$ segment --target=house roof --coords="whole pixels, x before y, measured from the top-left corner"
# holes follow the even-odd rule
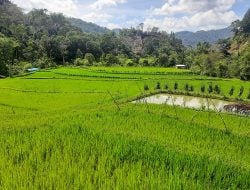
[[[37,71],[40,69],[36,68],[35,68],[26,69],[30,72]]]
[[[181,64],[179,64],[174,66],[178,67],[185,67],[187,65]]]

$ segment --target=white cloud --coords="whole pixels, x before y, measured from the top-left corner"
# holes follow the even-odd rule
[[[201,0],[203,1],[195,0],[166,0],[166,3],[162,7],[153,9],[151,11],[151,17],[145,19],[145,26],[154,26],[158,27],[162,30],[171,31],[192,30],[193,31],[202,30],[206,30],[222,28],[230,25],[232,21],[240,18],[231,9],[234,4],[237,0]],[[158,20],[157,17],[154,16],[158,16]]]
[[[45,8],[50,11],[53,12],[60,12],[66,14],[64,15],[73,16],[77,16],[78,10],[77,4],[77,0],[37,0],[12,0],[12,2],[16,4],[25,10],[26,12],[32,10],[33,8],[42,9],[40,8]]]
[[[226,11],[230,9],[236,1],[236,0],[188,0],[167,0],[167,1],[161,8],[157,8],[153,10],[153,14],[158,15],[167,15],[186,14],[184,13],[190,14],[194,14],[198,12],[205,12],[210,10],[221,11]]]
[[[111,23],[109,23],[105,26],[108,28],[112,30],[113,29],[121,28],[121,26],[117,24]]]
[[[163,19],[149,18],[144,21],[146,28],[155,26],[161,29],[169,32],[172,31],[176,32],[178,31],[189,30],[193,31],[202,30],[206,30],[217,29],[222,28],[231,24],[231,22],[239,18],[233,11],[228,11],[223,13],[215,12],[213,10],[209,10],[211,11],[197,13],[191,16],[184,16],[179,18],[173,17],[164,17]]]
[[[86,21],[98,23],[107,23],[112,17],[113,16],[105,13],[93,12],[91,12],[89,13],[82,16],[81,15],[81,19],[82,19]]]
[[[89,6],[91,7],[89,8],[96,10],[100,10],[104,8],[104,7],[115,6],[120,3],[124,3],[127,1],[125,0],[98,0]]]
[[[155,8],[151,8],[147,10],[143,10],[145,17],[144,15],[145,29],[149,26],[153,27],[154,26],[158,27],[162,30],[171,31],[190,30],[194,31],[199,30],[215,29],[229,26],[231,22],[240,18],[232,10],[232,5],[241,0],[165,0],[165,2],[161,7]],[[97,24],[111,28],[136,26],[142,21],[136,12],[132,14],[126,5],[126,9],[118,10],[118,7],[115,11],[110,7],[118,6],[119,4],[129,2],[128,0],[24,0],[11,0],[26,11],[30,11],[34,8],[40,9],[41,8],[45,8],[52,12],[60,12],[67,16],[80,18],[86,21],[97,23]],[[131,1],[129,5],[132,7],[133,2]]]
[[[105,25],[105,27],[107,27],[111,29],[119,27],[118,25],[113,23],[109,22],[113,17],[113,16],[104,12],[103,9],[104,7],[108,7],[117,6],[117,4],[126,2],[126,0],[96,0],[96,1],[88,6],[90,8],[91,12],[87,14],[82,16],[81,18],[88,21],[97,23],[101,25]]]
[[[50,12],[59,12],[64,14],[64,15],[73,17],[80,18],[86,21],[91,22],[97,23],[103,25],[107,24],[112,17],[112,15],[100,10],[95,10],[89,9],[87,8],[95,4],[98,8],[98,9],[104,6],[108,6],[115,5],[118,3],[125,2],[125,0],[99,0],[97,1],[93,4],[87,3],[83,3],[77,0],[25,0],[27,1],[19,0],[12,0],[13,2],[22,8],[27,12],[33,9],[34,8],[40,9],[45,8]]]

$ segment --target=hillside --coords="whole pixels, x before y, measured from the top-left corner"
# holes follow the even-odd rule
[[[192,32],[186,31],[178,32],[176,33],[176,37],[182,40],[183,44],[186,46],[190,46],[195,47],[198,42],[205,42],[214,43],[218,41],[220,39],[224,39],[229,38],[233,36],[233,32],[232,32],[230,27],[226,27],[228,28],[225,28],[217,30],[202,31]]]
[[[80,28],[83,32],[92,33],[97,33],[101,34],[106,33],[111,31],[108,28],[102,27],[96,24],[84,21],[80,19],[74,18],[67,18],[68,21],[74,26]]]

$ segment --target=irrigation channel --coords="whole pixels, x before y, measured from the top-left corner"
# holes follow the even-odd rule
[[[174,106],[178,106],[196,109],[205,110],[212,110],[220,112],[230,112],[245,115],[250,115],[250,105],[238,104],[234,102],[231,102],[222,100],[207,98],[188,96],[183,95],[165,94],[156,94],[158,95],[154,95],[146,97],[133,101],[133,103],[139,103],[160,104],[164,104]]]

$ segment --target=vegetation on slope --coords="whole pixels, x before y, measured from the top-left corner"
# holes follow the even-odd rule
[[[83,32],[92,33],[98,33],[102,34],[111,32],[112,31],[104,27],[99,26],[93,23],[83,21],[83,20],[75,18],[67,18],[70,23],[74,26],[80,28]]]
[[[103,34],[93,33],[86,33],[76,26],[61,14],[49,13],[45,10],[37,10],[35,9],[25,15],[18,7],[6,0],[1,2],[0,9],[0,52],[1,56],[0,65],[0,76],[12,76],[16,74],[21,73],[28,68],[32,67],[47,68],[56,66],[69,64],[89,66],[95,65],[110,66],[116,65],[129,66],[150,66],[171,67],[177,64],[184,64],[195,72],[204,75],[223,77],[237,77],[243,80],[249,80],[249,49],[248,12],[242,21],[237,21],[233,23],[233,28],[235,35],[232,39],[219,41],[216,48],[207,43],[199,43],[195,49],[185,48],[180,40],[172,33],[161,32],[155,27],[148,31],[144,31],[144,25],[140,24],[138,28],[125,29],[121,30],[117,33],[113,32]],[[238,49],[237,54],[229,50],[235,46],[234,43]],[[241,48],[241,44],[244,44],[244,48]]]

